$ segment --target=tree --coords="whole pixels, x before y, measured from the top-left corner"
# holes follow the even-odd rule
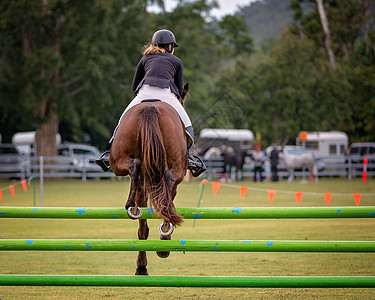
[[[343,74],[341,70],[334,72],[312,41],[304,37],[302,38],[285,30],[278,45],[261,61],[255,61],[250,57],[245,56],[238,60],[231,70],[223,73],[220,83],[220,88],[230,94],[239,103],[247,120],[246,124],[250,129],[255,131],[262,140],[258,141],[266,144],[294,137],[302,130],[314,131],[327,130],[342,128],[346,120],[350,119],[351,113],[349,109],[351,86],[342,81]]]
[[[346,131],[353,141],[370,140],[375,139],[373,118],[368,116],[374,115],[373,102],[375,91],[373,88],[373,78],[375,50],[374,9],[374,1],[368,0],[353,0],[341,1],[332,0],[326,1],[324,7],[329,19],[329,26],[332,39],[332,48],[335,55],[341,82],[337,82],[337,85],[350,86],[348,93],[350,100],[345,107],[350,112],[347,116],[337,128]],[[321,46],[324,36],[324,32],[322,26],[316,26],[319,16],[315,1],[309,0],[312,6],[312,10],[304,13],[300,8],[300,4],[306,1],[302,0],[294,0],[290,3],[295,12],[295,18],[297,22],[292,30],[311,39],[317,46]]]
[[[226,47],[231,50],[231,56],[237,56],[243,53],[251,54],[254,51],[253,46],[253,40],[250,35],[246,24],[243,17],[239,17],[230,15],[226,15],[220,22],[220,26],[224,33],[220,35],[219,38],[223,38],[224,41],[220,44],[227,46]]]
[[[137,35],[142,35],[144,14],[147,1],[142,2],[129,0],[105,2],[101,1],[46,0],[38,1],[17,0],[0,2],[1,22],[1,69],[0,77],[1,91],[1,106],[5,112],[3,118],[8,118],[9,114],[15,111],[10,105],[16,106],[22,113],[22,118],[27,115],[27,123],[37,128],[37,147],[38,155],[56,155],[55,138],[60,122],[64,133],[75,140],[82,140],[83,132],[88,132],[109,138],[110,134],[107,125],[113,116],[113,112],[123,110],[126,97],[130,92],[123,93],[124,85],[130,85],[132,72],[138,56],[134,50],[139,40]]]
[[[294,12],[295,23],[293,29],[297,32],[306,36],[314,41],[317,45],[321,46],[325,45],[326,37],[331,37],[331,47],[336,59],[336,63],[340,63],[341,60],[347,60],[354,55],[359,40],[366,36],[371,35],[371,24],[374,13],[371,8],[373,1],[367,0],[351,0],[343,1],[333,0],[325,1],[323,6],[323,0],[291,0],[291,7]],[[301,10],[301,4],[305,2],[309,2],[311,6],[311,10]],[[370,44],[370,38],[366,40]],[[329,29],[328,26],[328,17],[329,19]]]

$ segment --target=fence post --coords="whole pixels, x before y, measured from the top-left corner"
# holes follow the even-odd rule
[[[83,164],[82,173],[82,181],[86,181],[87,179],[87,171],[88,159],[82,159],[82,166]]]
[[[43,194],[44,176],[44,160],[43,156],[41,156],[39,157],[40,169],[40,201],[40,206],[43,207],[44,205]]]

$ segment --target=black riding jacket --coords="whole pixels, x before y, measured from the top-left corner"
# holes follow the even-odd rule
[[[141,87],[145,84],[152,86],[156,86],[160,88],[169,88],[179,99],[183,90],[183,63],[179,58],[167,52],[164,53],[161,53],[144,56],[141,58],[137,66],[134,76],[132,86],[133,91],[137,93]]]

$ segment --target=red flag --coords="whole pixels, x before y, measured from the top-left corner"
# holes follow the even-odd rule
[[[208,182],[207,178],[206,180],[205,178],[202,182],[203,185],[206,185]]]
[[[361,195],[362,194],[358,193],[353,195],[354,197],[355,202],[358,207],[361,199]]]
[[[2,199],[2,190],[0,188],[0,202]]]
[[[219,182],[212,182],[212,188],[214,197],[217,193],[221,185],[221,183]]]
[[[270,203],[272,203],[274,199],[276,192],[276,190],[267,190],[269,198]]]
[[[295,198],[298,205],[299,205],[303,195],[303,192],[295,192]]]
[[[248,187],[240,186],[240,195],[242,199],[243,199],[246,194],[248,190]]]
[[[326,202],[326,206],[329,206],[332,198],[332,193],[324,193],[324,197]]]
[[[21,182],[24,192],[27,192],[27,185],[26,180],[22,180]]]
[[[13,197],[15,197],[15,194],[14,185],[10,185],[9,188],[10,191]]]

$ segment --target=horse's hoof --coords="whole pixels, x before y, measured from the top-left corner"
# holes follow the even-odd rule
[[[149,275],[146,267],[138,267],[136,270],[135,276],[136,275]]]
[[[170,228],[169,229],[167,232],[164,232],[162,229],[162,228],[164,224],[164,222],[160,224],[159,227],[159,231],[162,236],[168,236],[172,234],[174,229],[174,225],[173,227],[172,223],[169,223]]]
[[[170,253],[169,251],[158,251],[156,252],[157,254],[160,258],[165,258],[169,257]]]
[[[138,219],[142,216],[143,212],[141,208],[137,207],[129,207],[127,211],[127,213],[129,217],[129,218],[134,219]]]

